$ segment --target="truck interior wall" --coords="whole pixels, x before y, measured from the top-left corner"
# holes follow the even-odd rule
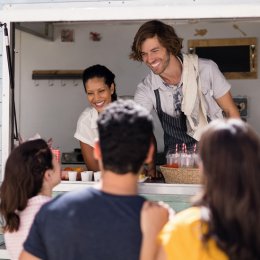
[[[78,117],[81,112],[88,105],[81,80],[32,80],[32,70],[80,70],[94,64],[103,64],[112,70],[116,75],[117,92],[119,96],[133,96],[137,85],[148,72],[144,64],[130,60],[129,55],[133,38],[141,23],[137,22],[116,22],[58,23],[54,25],[54,41],[50,41],[16,29],[16,49],[15,53],[16,61],[16,97],[19,127],[21,135],[26,139],[38,133],[44,138],[54,138],[54,146],[59,146],[62,151],[68,152],[80,145],[73,137]],[[246,22],[238,21],[192,21],[180,22],[172,20],[174,21],[166,21],[174,26],[179,36],[183,38],[183,51],[187,53],[187,40],[192,39],[260,37],[259,21]],[[252,124],[256,131],[260,132],[260,121],[257,112],[260,108],[259,100],[260,96],[259,86],[260,79],[238,79],[229,81],[232,86],[232,96],[246,96],[248,100],[248,122]],[[68,29],[72,30],[74,34],[74,42],[61,42],[61,32]],[[156,123],[156,132],[159,150],[163,150],[162,132],[157,118]],[[91,36],[92,32],[99,33],[101,37],[100,41],[92,41]],[[259,64],[259,55],[256,60]],[[200,32],[205,32],[204,36]]]

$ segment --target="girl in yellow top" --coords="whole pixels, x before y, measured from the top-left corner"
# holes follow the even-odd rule
[[[200,168],[203,175],[203,190],[193,207],[183,211],[167,222],[168,218],[168,209],[152,202],[146,202],[143,207],[141,222],[143,238],[140,260],[167,259],[181,260],[210,259],[223,260],[227,259],[236,260],[253,260],[260,259],[260,167],[260,139],[249,125],[238,119],[212,121],[203,134],[200,143],[200,151],[201,163]]]

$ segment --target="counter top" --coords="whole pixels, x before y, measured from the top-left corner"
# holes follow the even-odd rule
[[[152,194],[173,195],[194,195],[198,193],[201,189],[201,185],[193,184],[177,184],[155,183],[140,183],[138,184],[139,188],[139,193],[142,194]],[[100,184],[97,182],[87,182],[77,181],[73,182],[69,181],[63,181],[53,189],[56,192],[65,192],[87,187],[91,187]]]

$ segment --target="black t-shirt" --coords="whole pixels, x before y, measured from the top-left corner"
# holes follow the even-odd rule
[[[24,245],[24,249],[35,256],[42,259],[65,260],[69,259],[78,260],[82,259],[87,260],[138,260],[139,256],[141,243],[140,212],[145,199],[139,195],[131,196],[120,196],[109,194],[93,188],[65,193],[44,205],[37,215],[31,229],[28,237]]]

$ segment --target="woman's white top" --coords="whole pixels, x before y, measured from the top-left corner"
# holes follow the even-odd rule
[[[80,141],[93,147],[94,147],[95,140],[98,138],[97,124],[98,114],[97,110],[94,108],[87,107],[81,114],[79,118],[77,124],[77,128],[74,137]]]

